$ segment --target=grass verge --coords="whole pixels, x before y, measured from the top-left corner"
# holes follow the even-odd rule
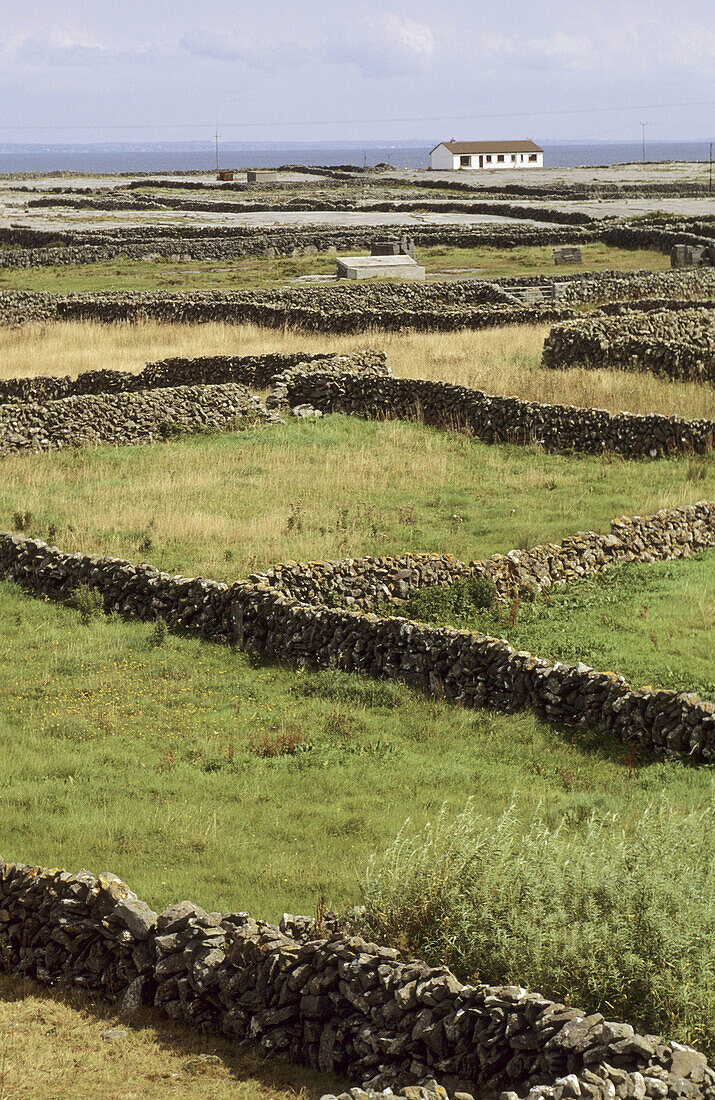
[[[0,1100],[96,1100],[164,1100],[169,1095],[176,1100],[193,1100],[201,1094],[219,1100],[316,1100],[326,1092],[342,1091],[337,1079],[265,1057],[256,1047],[241,1047],[215,1036],[202,1035],[186,1025],[145,1010],[130,1028],[118,1015],[115,1007],[93,1002],[80,992],[48,991],[36,984],[0,974]],[[103,1039],[103,1032],[118,1027],[127,1034],[115,1040]]]

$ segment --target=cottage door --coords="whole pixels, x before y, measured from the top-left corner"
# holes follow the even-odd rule
[[[483,155],[479,155],[479,169],[483,168],[484,164],[484,160]]]

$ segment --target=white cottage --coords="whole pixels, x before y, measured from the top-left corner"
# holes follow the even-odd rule
[[[481,142],[461,142],[453,141],[440,143],[430,153],[431,169],[440,171],[466,169],[543,168],[543,150],[531,140],[521,141]]]

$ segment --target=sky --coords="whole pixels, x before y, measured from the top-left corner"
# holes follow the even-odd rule
[[[183,141],[211,139],[217,127],[224,141],[463,140],[510,138],[597,141],[639,139],[645,121],[649,140],[715,140],[715,6],[708,0],[454,0],[441,4],[417,0],[249,0],[0,0],[0,142]]]

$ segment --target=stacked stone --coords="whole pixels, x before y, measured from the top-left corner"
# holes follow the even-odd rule
[[[222,924],[223,919],[220,913],[208,913],[193,903],[185,901],[166,908],[158,917],[154,943],[156,952],[154,1005],[171,1018],[184,1020],[203,1030],[208,1029],[218,1030],[222,1023],[222,1007],[218,999],[218,970],[224,962],[227,930]],[[227,918],[229,929],[231,925],[231,918]]]
[[[138,373],[101,369],[84,372],[75,377],[41,376],[0,379],[0,404],[10,402],[27,402],[40,403],[72,396],[136,391],[182,386],[238,384],[265,390],[276,375],[297,366],[303,370],[318,369],[335,373],[360,373],[384,376],[392,374],[386,364],[384,352],[364,351],[342,356],[318,354],[307,357],[302,353],[255,356],[213,356],[193,358],[172,358],[151,363]]]
[[[265,1051],[361,1082],[366,1093],[400,1094],[407,1100],[440,1100],[486,1094],[516,1100],[517,1090],[535,1100],[631,1100],[711,1100],[715,1094],[715,1074],[699,1052],[656,1036],[638,1036],[630,1026],[554,1002],[517,986],[464,985],[445,967],[430,967],[342,930],[321,932],[316,923],[288,917],[277,927],[241,914],[208,913],[190,902],[180,902],[157,916],[115,877],[48,871],[0,861],[0,937],[10,971],[46,982],[64,982],[129,1008],[151,1001],[167,1015],[239,1040],[257,1041]],[[349,1100],[360,1100],[360,1091],[351,1089]]]
[[[601,454],[608,451],[630,458],[659,458],[685,453],[703,454],[711,450],[715,439],[715,422],[705,419],[688,420],[656,414],[644,415],[525,401],[514,397],[502,397],[444,382],[403,378],[379,378],[325,375],[318,371],[302,373],[296,370],[291,373],[284,400],[291,406],[309,403],[322,412],[338,412],[380,419],[388,418],[420,421],[429,425],[466,432],[486,443],[535,444],[552,453],[575,452]]]
[[[554,325],[545,341],[541,365],[555,369],[577,367],[644,371],[676,380],[715,384],[715,315],[711,308],[622,312],[616,317],[595,316]]]
[[[38,540],[0,533],[0,574],[5,579],[53,599],[67,599],[81,586],[86,585],[102,593],[106,613],[115,612],[125,617],[151,621],[161,618],[171,626],[198,633],[215,641],[225,641],[231,636],[231,589],[223,583],[202,578],[188,578],[161,573],[149,565],[134,565],[122,559],[77,553],[68,555]]]
[[[60,870],[40,868],[5,862],[0,857],[0,946],[4,963],[13,973],[48,983],[61,982],[82,988],[90,994],[113,1002],[126,996],[133,998],[152,981],[154,958],[153,934],[157,915],[113,874],[105,873],[97,878],[85,870],[75,875]]]
[[[460,577],[488,576],[493,582],[499,599],[508,600],[526,590],[530,593],[599,572],[614,564],[637,561],[675,560],[715,545],[715,506],[710,502],[700,502],[694,505],[665,510],[646,517],[625,517],[612,520],[609,534],[582,532],[566,538],[559,544],[538,545],[527,550],[514,550],[479,561],[461,562],[449,555],[427,554],[407,554],[400,557],[371,557],[315,562],[283,562],[262,573],[250,574],[249,581],[277,590],[302,602],[332,604],[371,610],[388,599],[399,605],[414,591],[429,587],[450,585]]]
[[[171,434],[235,430],[272,419],[264,404],[243,386],[231,383],[217,386],[187,386],[111,394],[73,396],[38,404],[0,404],[0,455],[20,450],[39,452],[91,444],[108,443],[116,446],[149,443],[168,438]]]
[[[248,323],[278,327],[291,326],[314,332],[354,334],[372,328],[388,331],[451,331],[566,320],[578,316],[572,308],[563,304],[522,306],[510,304],[504,292],[535,285],[551,293],[555,277],[536,276],[501,280],[500,286],[477,280],[447,281],[425,284],[332,284],[319,288],[293,288],[280,290],[182,293],[126,292],[64,296],[42,293],[0,291],[0,324],[59,321],[135,322],[149,319],[167,323]],[[558,277],[558,303],[634,301],[653,298],[700,299],[712,294],[715,283],[715,268],[705,268],[686,271],[621,273],[605,272]]]

